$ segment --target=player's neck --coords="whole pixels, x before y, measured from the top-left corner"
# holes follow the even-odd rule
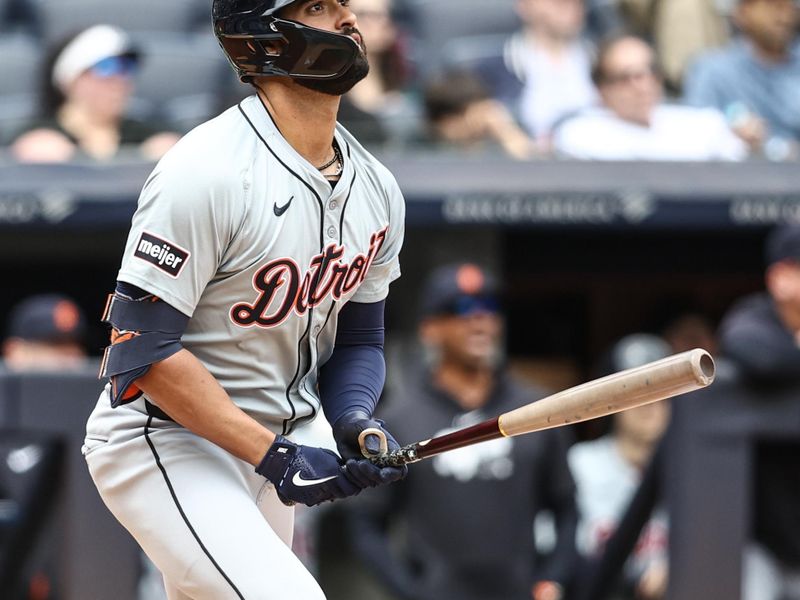
[[[328,95],[313,91],[292,83],[278,80],[260,82],[258,94],[273,118],[282,135],[293,148],[308,161],[315,165],[323,164],[331,158],[332,148],[340,97]]]

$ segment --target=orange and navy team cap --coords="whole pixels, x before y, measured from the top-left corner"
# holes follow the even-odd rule
[[[13,307],[9,315],[7,327],[7,337],[24,339],[31,341],[54,342],[69,342],[82,343],[86,330],[86,320],[78,305],[71,299],[63,295],[57,294],[44,294],[28,297]]]
[[[464,316],[477,312],[485,312],[496,313],[500,311],[498,283],[494,275],[482,267],[471,262],[445,265],[436,269],[429,275],[421,297],[420,310],[422,317],[427,317],[449,315]]]

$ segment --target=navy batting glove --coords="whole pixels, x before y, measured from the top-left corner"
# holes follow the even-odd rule
[[[255,470],[274,484],[281,500],[286,504],[300,503],[310,506],[358,494],[366,485],[362,484],[360,472],[351,473],[352,467],[344,464],[336,454],[329,450],[295,444],[279,434],[269,449],[264,458]]]
[[[388,484],[399,480],[406,476],[409,467],[404,465],[401,467],[379,467],[368,459],[351,459],[346,462],[349,477],[358,483],[357,484],[365,488]]]
[[[387,438],[389,452],[400,448],[399,444],[385,427],[383,421],[374,418],[362,411],[350,411],[338,418],[332,427],[334,437],[340,455],[347,460],[348,465],[354,463],[351,467],[351,475],[366,486],[372,487],[389,483],[402,479],[407,475],[408,466],[379,468],[370,461],[365,459],[362,455],[358,440],[359,436],[365,429],[372,428],[381,429]],[[366,437],[365,442],[366,449],[373,454],[378,454],[380,450],[380,441],[377,436],[371,435]]]

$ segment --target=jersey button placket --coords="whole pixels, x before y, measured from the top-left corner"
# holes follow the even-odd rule
[[[327,234],[330,239],[335,239],[337,234],[336,228],[333,225],[329,226],[327,230]]]

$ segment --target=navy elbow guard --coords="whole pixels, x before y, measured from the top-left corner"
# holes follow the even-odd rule
[[[100,369],[100,378],[109,378],[111,385],[111,406],[116,407],[130,402],[143,395],[134,382],[146,373],[152,364],[166,359],[182,349],[180,340],[190,318],[150,293],[136,299],[121,292],[119,286],[116,292],[110,295],[101,321],[111,325],[111,343],[105,350]]]

